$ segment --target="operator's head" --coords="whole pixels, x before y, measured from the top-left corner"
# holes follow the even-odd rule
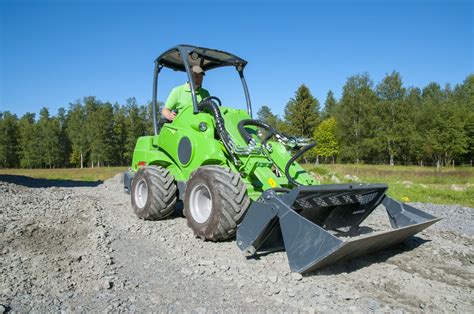
[[[192,69],[192,73],[195,85],[197,88],[202,86],[203,76],[204,78],[205,73],[201,67],[199,66],[193,66]]]

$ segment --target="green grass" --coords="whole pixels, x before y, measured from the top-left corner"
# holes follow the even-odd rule
[[[343,178],[346,175],[357,176],[361,182],[382,183],[387,183],[389,186],[388,194],[396,199],[411,202],[422,202],[440,204],[456,204],[474,207],[474,167],[458,167],[454,168],[448,167],[443,168],[439,171],[432,167],[402,166],[341,164],[329,165],[321,165],[317,167],[307,164],[304,168],[317,174],[321,179],[324,184],[335,183],[330,178],[334,175],[343,182],[351,182],[351,180]],[[455,188],[463,190],[456,192]]]
[[[54,169],[0,169],[0,174],[17,175],[21,175],[35,178],[39,178],[55,180],[65,180],[88,181],[103,181],[113,177],[118,173],[124,172],[128,167],[103,167],[97,168],[86,168],[82,169],[78,168]]]
[[[307,170],[315,173],[320,179],[323,184],[335,183],[330,179],[334,175],[342,182],[352,182],[348,179],[344,179],[345,175],[357,176],[361,182],[382,183],[387,183],[389,187],[388,194],[396,199],[408,202],[420,202],[440,204],[458,204],[474,208],[474,167],[443,168],[438,173],[435,168],[411,166],[357,165],[350,164],[322,165],[317,167],[307,164],[302,166]],[[76,168],[64,169],[0,169],[0,174],[21,175],[37,178],[66,180],[89,181],[106,180],[127,169],[127,167],[103,167],[80,169]],[[453,185],[463,189],[461,192],[453,190]]]

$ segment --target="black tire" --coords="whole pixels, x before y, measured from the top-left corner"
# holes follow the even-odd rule
[[[139,218],[149,220],[156,220],[163,219],[172,214],[177,200],[177,187],[174,178],[167,169],[157,166],[147,166],[139,169],[133,178],[131,190],[131,196],[132,206],[135,213]]]
[[[242,219],[250,203],[245,183],[241,179],[240,175],[233,172],[228,168],[217,166],[203,166],[196,170],[191,176],[187,184],[184,199],[184,212],[188,225],[193,231],[196,236],[206,240],[217,241],[225,240],[235,236],[237,225]]]

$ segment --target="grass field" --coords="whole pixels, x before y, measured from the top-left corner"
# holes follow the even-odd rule
[[[377,183],[387,183],[389,187],[388,194],[396,199],[408,202],[420,202],[440,204],[458,204],[474,208],[474,167],[443,168],[438,172],[433,167],[402,166],[356,165],[351,164],[321,165],[317,167],[307,164],[303,167],[318,176],[323,184],[336,183],[337,179],[342,183],[355,181]],[[21,175],[37,178],[70,180],[87,181],[103,181],[112,177],[118,173],[125,171],[127,167],[100,167],[102,168],[68,169],[0,169],[0,174]]]
[[[113,177],[118,173],[124,172],[128,167],[103,167],[97,168],[86,168],[82,169],[78,168],[58,169],[0,169],[0,174],[18,175],[22,175],[34,178],[40,178],[56,180],[66,180],[89,181],[103,181]]]
[[[443,168],[438,172],[436,168],[412,166],[360,165],[349,164],[321,165],[317,167],[308,164],[304,165],[305,169],[316,173],[323,183],[328,184],[338,180],[342,183],[355,181],[377,183],[387,183],[389,186],[388,194],[396,199],[408,202],[420,202],[440,204],[457,204],[474,207],[474,167]]]

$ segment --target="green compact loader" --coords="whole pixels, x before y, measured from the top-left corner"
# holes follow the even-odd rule
[[[262,121],[252,119],[251,101],[243,72],[247,62],[239,57],[223,51],[187,45],[178,45],[160,55],[155,61],[153,96],[154,135],[141,137],[137,140],[131,168],[124,175],[125,190],[130,193],[133,210],[139,218],[153,220],[164,219],[172,214],[178,200],[183,201],[187,224],[198,238],[219,242],[236,236],[237,246],[249,257],[278,250],[285,250],[292,272],[306,273],[333,263],[341,259],[354,257],[398,243],[428,227],[439,219],[416,208],[389,198],[385,193],[388,188],[386,184],[340,184],[322,185],[295,161],[315,144],[311,140],[288,136]],[[246,100],[246,110],[223,106],[216,96],[207,97],[198,103],[191,67],[197,65],[205,71],[227,66],[235,67],[240,77]],[[157,121],[157,96],[158,76],[163,67],[186,73],[190,86],[193,105],[179,111],[173,122]],[[385,206],[392,229],[351,238],[346,235],[356,234],[361,223],[379,205]]]

